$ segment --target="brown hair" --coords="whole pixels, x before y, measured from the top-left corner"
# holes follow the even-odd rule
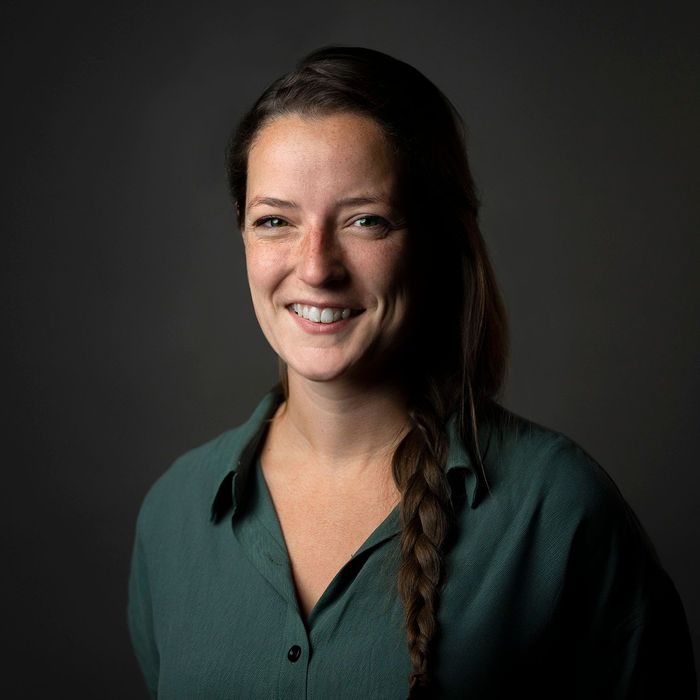
[[[412,427],[393,453],[393,475],[401,495],[401,560],[397,588],[404,608],[408,647],[412,666],[409,682],[409,697],[415,698],[425,693],[429,685],[430,644],[436,633],[438,596],[444,577],[443,557],[454,516],[445,469],[448,449],[447,421],[456,412],[458,430],[482,478],[486,481],[477,432],[477,422],[493,414],[506,371],[508,343],[506,314],[478,222],[478,202],[466,154],[464,126],[458,113],[446,96],[415,68],[383,53],[365,48],[329,46],[314,51],[299,62],[296,69],[273,82],[241,120],[230,141],[227,156],[228,178],[241,229],[244,221],[248,153],[258,131],[273,118],[292,113],[312,116],[345,111],[368,116],[381,126],[396,155],[408,228],[416,243],[420,264],[415,282],[420,285],[419,304],[430,314],[432,334],[413,332],[410,352],[403,355]],[[281,362],[281,384],[287,398],[286,366]]]

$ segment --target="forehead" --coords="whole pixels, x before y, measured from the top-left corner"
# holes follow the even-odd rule
[[[392,194],[396,183],[396,162],[389,144],[380,126],[369,117],[346,112],[320,116],[286,115],[274,119],[259,131],[250,150],[248,161],[248,194],[254,196],[279,196],[279,192],[257,191],[266,188],[282,188],[287,195],[292,191],[298,194],[335,190],[348,194],[349,190],[366,189],[381,190],[386,195]]]

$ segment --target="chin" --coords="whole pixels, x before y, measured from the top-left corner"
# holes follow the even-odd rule
[[[336,380],[346,376],[350,367],[349,363],[345,360],[339,358],[313,357],[293,358],[283,358],[287,365],[289,371],[292,371],[300,377],[310,381],[325,382]]]
[[[318,367],[311,368],[297,365],[293,365],[287,364],[288,369],[292,371],[300,377],[309,381],[320,382],[327,382],[342,378],[345,373],[344,369],[333,367],[324,368]]]

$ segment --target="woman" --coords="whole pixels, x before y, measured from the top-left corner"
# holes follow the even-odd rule
[[[437,88],[414,68],[376,51],[333,46],[316,51],[267,89],[234,132],[229,151],[229,179],[245,250],[251,297],[262,331],[280,359],[281,379],[245,424],[182,456],[149,491],[139,516],[130,583],[129,621],[134,647],[151,692],[162,697],[340,698],[507,697],[517,691],[547,697],[620,697],[693,696],[695,682],[691,648],[682,605],[629,508],[603,470],[572,440],[506,411],[496,402],[506,367],[507,332],[505,314],[477,221],[477,204],[458,114]]]

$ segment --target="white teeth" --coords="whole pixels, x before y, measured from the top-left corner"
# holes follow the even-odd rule
[[[343,319],[349,318],[352,312],[348,307],[343,309],[327,307],[322,308],[313,306],[308,306],[295,303],[291,305],[296,314],[308,320],[318,323],[328,324]]]

